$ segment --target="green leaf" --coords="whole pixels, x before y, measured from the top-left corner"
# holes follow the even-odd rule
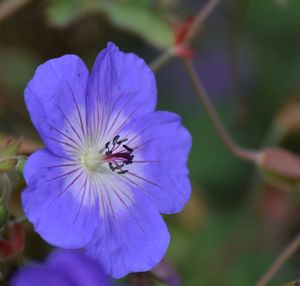
[[[68,24],[84,12],[84,1],[82,0],[67,0],[63,1],[59,0],[54,0],[48,10],[48,16],[51,23],[58,26],[64,26]]]
[[[129,0],[125,1],[119,0],[88,0],[60,1],[52,1],[52,5],[48,8],[48,17],[51,23],[58,26],[63,26],[69,24],[84,14],[92,12],[101,12],[105,14],[114,26],[120,29],[132,32],[143,38],[150,44],[158,48],[164,48],[169,47],[172,43],[173,37],[172,28],[164,19],[166,12],[163,12],[151,5],[151,1],[143,0],[144,1]]]
[[[120,2],[120,3],[104,1],[101,6],[102,10],[106,12],[109,16],[113,24],[120,28],[124,27],[123,28],[136,33],[142,37],[148,42],[153,44],[158,47],[169,47],[172,43],[172,31],[171,27],[167,23],[163,21],[161,15],[149,8],[148,6],[134,3],[126,2]]]

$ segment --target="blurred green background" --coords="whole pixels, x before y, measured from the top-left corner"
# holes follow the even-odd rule
[[[178,272],[184,285],[199,286],[234,285],[245,286],[254,284],[283,248],[300,228],[300,195],[296,192],[287,192],[265,182],[253,166],[236,158],[222,145],[196,97],[180,60],[175,59],[156,73],[158,88],[158,109],[174,111],[182,116],[184,124],[193,135],[193,146],[189,162],[193,187],[193,196],[181,214],[166,217],[172,238],[167,257]],[[279,145],[300,153],[300,0],[223,0],[206,22],[194,42],[195,52],[195,64],[209,94],[229,131],[240,144],[252,148]],[[38,65],[51,58],[70,53],[78,54],[90,68],[98,52],[103,49],[108,41],[113,41],[122,50],[135,53],[149,63],[172,45],[174,27],[203,7],[206,0],[0,0],[0,144],[10,136],[23,136],[29,148],[40,141],[30,121],[23,100],[23,91]],[[292,257],[276,276],[270,285],[279,285],[300,278],[300,252]],[[27,244],[30,253],[30,239]]]

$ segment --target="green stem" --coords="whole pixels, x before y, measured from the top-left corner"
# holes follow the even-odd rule
[[[157,71],[172,59],[175,54],[173,49],[171,48],[167,50],[155,59],[149,64],[150,67],[154,72]]]

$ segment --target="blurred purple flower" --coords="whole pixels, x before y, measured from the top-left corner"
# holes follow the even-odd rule
[[[173,286],[180,286],[182,285],[180,277],[170,262],[165,259],[162,260],[162,261],[151,270],[152,274],[156,277],[160,279],[159,280],[164,282],[166,285]]]
[[[57,251],[51,254],[50,256],[44,264],[29,265],[20,270],[13,278],[11,284],[13,286],[57,286],[109,286],[108,277],[104,274],[103,270],[97,262],[78,251],[70,250],[65,250],[63,251]]]
[[[100,261],[106,273],[119,278],[130,272],[148,271],[163,258],[169,242],[169,234],[160,213],[172,214],[181,210],[189,198],[191,190],[186,163],[191,144],[191,136],[182,125],[180,117],[174,113],[154,111],[156,104],[156,85],[154,75],[142,60],[133,54],[125,54],[119,51],[117,47],[110,43],[107,48],[98,55],[91,76],[80,58],[74,55],[66,55],[60,58],[51,60],[40,66],[25,91],[25,99],[32,121],[44,142],[46,147],[30,156],[24,170],[27,187],[22,193],[22,204],[27,217],[34,225],[36,231],[49,243],[65,248],[85,248],[87,253]]]

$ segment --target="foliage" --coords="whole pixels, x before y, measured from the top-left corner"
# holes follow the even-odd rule
[[[68,24],[78,18],[91,12],[100,12],[104,14],[108,17],[112,24],[119,28],[132,32],[143,38],[148,42],[153,45],[160,48],[167,47],[172,43],[172,29],[166,20],[167,14],[157,9],[147,0],[140,1],[134,0],[86,0],[65,1],[55,0],[49,8],[48,13],[49,19],[51,23],[60,26]]]

